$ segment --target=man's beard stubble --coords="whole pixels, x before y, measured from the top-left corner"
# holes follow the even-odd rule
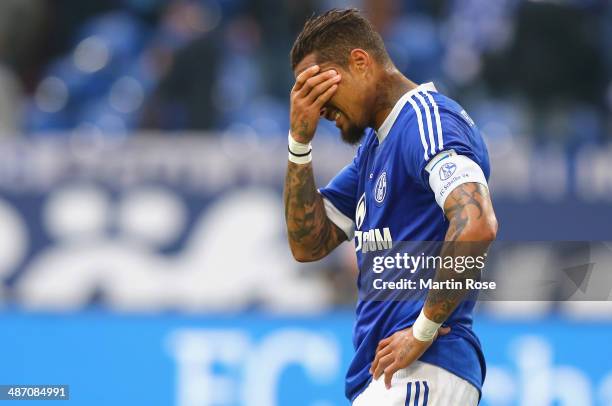
[[[351,145],[357,145],[361,141],[365,134],[365,128],[361,128],[357,126],[351,125],[347,131],[341,130],[341,137],[343,141]]]

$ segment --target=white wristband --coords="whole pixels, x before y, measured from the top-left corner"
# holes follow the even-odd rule
[[[426,342],[434,339],[442,323],[436,323],[433,321],[429,320],[422,309],[412,328],[413,335],[417,340]]]
[[[289,132],[288,137],[288,148],[289,152],[288,157],[289,161],[298,164],[304,164],[308,163],[312,161],[312,148],[310,143],[306,144],[298,142],[292,137],[291,132]]]

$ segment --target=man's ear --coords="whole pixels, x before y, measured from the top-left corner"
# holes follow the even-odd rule
[[[357,73],[364,76],[367,76],[369,72],[371,63],[371,58],[367,51],[357,48],[351,51],[349,58],[349,64],[355,71]]]

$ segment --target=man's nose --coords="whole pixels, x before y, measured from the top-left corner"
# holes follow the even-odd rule
[[[326,117],[327,110],[324,106],[323,108],[321,108],[320,112],[320,116],[322,117]]]

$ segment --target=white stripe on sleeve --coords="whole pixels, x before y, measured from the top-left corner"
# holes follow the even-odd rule
[[[324,206],[328,218],[336,225],[341,229],[342,229],[347,236],[347,240],[352,240],[354,237],[355,225],[352,219],[343,214],[340,210],[336,208],[332,202],[327,199],[328,198],[323,197]]]
[[[444,145],[443,144],[443,138],[441,122],[440,118],[439,109],[437,104],[434,99],[429,92],[425,91],[424,93],[427,97],[432,105],[434,110],[434,114],[436,123],[436,127],[438,138],[438,148],[439,150],[443,150]]]
[[[419,108],[415,101],[410,97],[408,101],[411,105],[415,111],[417,118],[419,131],[421,140],[424,150],[424,159],[427,161],[429,158],[427,151],[428,146],[425,138],[423,124],[422,120],[422,116]]]
[[[430,112],[430,108],[424,99],[419,93],[415,93],[416,98],[417,98],[423,107],[425,114],[427,122],[427,126],[429,138],[430,146],[430,152],[433,157],[436,153],[436,149],[433,129],[431,116]]]

